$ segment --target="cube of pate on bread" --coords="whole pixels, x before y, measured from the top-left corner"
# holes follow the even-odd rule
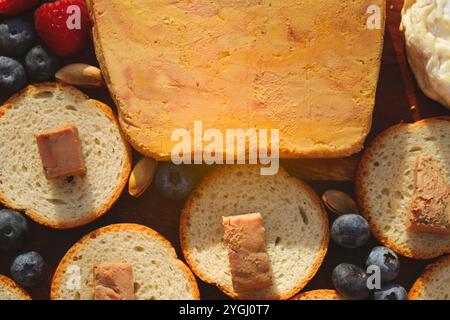
[[[76,126],[72,124],[68,124],[64,126],[40,132],[36,134],[36,139],[44,170],[48,179],[55,178],[86,174],[86,167],[82,157],[81,146]]]
[[[51,286],[51,300],[129,299],[144,300],[198,300],[200,296],[195,277],[190,270],[182,261],[178,259],[174,248],[165,238],[155,231],[143,225],[131,224],[117,224],[104,227],[89,233],[77,242],[63,257],[54,274]],[[78,273],[80,286],[67,286],[71,283],[74,274],[73,270],[75,266]]]
[[[445,216],[440,208],[445,209],[439,198],[445,202],[445,192],[442,185],[450,183],[450,117],[437,117],[422,120],[415,123],[403,123],[389,128],[377,136],[365,151],[359,166],[355,188],[361,212],[369,222],[373,234],[386,246],[400,254],[415,259],[431,259],[450,252],[450,233],[420,232],[411,228],[412,224],[423,226],[425,222],[437,229],[444,230]],[[416,216],[411,222],[413,208]]]
[[[6,101],[0,108],[0,154],[9,155],[3,158],[0,168],[0,202],[13,209],[24,211],[30,218],[39,223],[54,228],[64,229],[77,227],[89,223],[106,213],[118,198],[126,184],[131,168],[131,150],[123,136],[117,120],[110,107],[98,101],[89,98],[76,88],[59,83],[40,83],[29,86]]]
[[[411,212],[410,228],[417,231],[441,233],[450,233],[450,186],[445,171],[442,166],[431,157],[418,157],[416,161],[415,176],[415,186],[412,203]]]
[[[96,300],[135,300],[133,273],[132,266],[127,263],[102,263],[94,265],[94,277],[95,281],[94,298]]]
[[[223,165],[210,172],[196,187],[187,200],[180,218],[180,243],[186,261],[194,273],[205,282],[215,285],[231,298],[243,300],[271,300],[275,299],[286,300],[301,291],[314,276],[322,263],[328,248],[329,234],[328,216],[317,194],[302,181],[291,176],[281,167],[277,175],[263,176],[258,165]],[[245,292],[237,292],[234,287],[237,278],[232,274],[233,270],[228,248],[224,239],[224,216],[232,216],[238,213],[260,213],[264,222],[259,218],[252,220],[259,235],[255,251],[264,252],[261,246],[265,241],[265,249],[269,258],[273,285],[262,289]],[[252,230],[244,236],[256,237]],[[268,267],[264,262],[264,275]],[[258,270],[251,265],[252,270]],[[267,274],[264,279],[268,282]]]
[[[267,253],[265,237],[265,231],[261,214],[256,213],[227,217],[223,217],[224,235],[224,241],[228,248],[228,253],[232,277],[233,288],[237,292],[246,292],[270,287],[273,283],[269,258]]]
[[[171,136],[175,129],[184,128],[193,133],[195,120],[202,120],[203,130],[216,129],[225,134],[227,129],[248,129],[252,128],[277,129],[280,134],[280,157],[285,158],[314,157],[341,157],[350,155],[360,150],[370,129],[383,42],[385,10],[385,0],[344,0],[201,1],[143,0],[139,1],[107,0],[88,1],[94,26],[93,33],[97,57],[104,73],[108,87],[120,111],[120,121],[127,138],[138,151],[157,160],[169,160],[173,148],[180,141],[172,141]],[[379,25],[372,28],[367,22],[373,14],[369,8],[379,8],[378,15]],[[240,150],[227,149],[225,144],[219,153],[239,154]]]

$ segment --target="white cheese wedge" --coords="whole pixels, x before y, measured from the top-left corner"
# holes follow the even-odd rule
[[[420,87],[426,95],[450,108],[450,0],[406,0],[402,12],[402,22],[401,27],[405,34],[408,59]]]

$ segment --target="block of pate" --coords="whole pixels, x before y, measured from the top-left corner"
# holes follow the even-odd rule
[[[94,26],[93,31],[97,55],[109,89],[119,109],[121,124],[127,138],[138,151],[157,160],[169,160],[172,150],[180,141],[171,141],[173,130],[185,128],[193,135],[194,121],[201,120],[204,131],[211,128],[217,129],[225,135],[225,129],[240,129],[259,128],[280,130],[280,158],[321,157],[343,157],[359,152],[370,129],[381,56],[384,30],[385,0],[303,0],[299,1],[283,0],[196,1],[144,0],[89,0]],[[369,28],[367,22],[371,15],[378,15],[379,28]],[[227,149],[225,143],[221,153],[241,153],[243,148]]]

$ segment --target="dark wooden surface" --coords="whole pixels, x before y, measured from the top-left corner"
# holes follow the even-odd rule
[[[138,199],[131,198],[125,191],[120,199],[108,213],[98,221],[78,229],[61,231],[53,230],[31,223],[31,239],[24,251],[33,250],[40,252],[47,262],[47,272],[45,281],[40,285],[29,290],[34,299],[48,299],[51,278],[58,263],[68,249],[85,234],[99,227],[114,223],[130,222],[144,224],[156,230],[168,238],[175,247],[179,256],[182,256],[179,244],[178,233],[178,219],[183,203],[164,200],[154,189],[150,188],[143,196]],[[403,0],[388,0],[387,13],[387,24],[381,74],[377,95],[372,131],[369,136],[368,143],[377,133],[390,126],[403,121],[408,122],[427,117],[450,114],[447,109],[425,97],[417,87],[406,62],[404,52],[404,45],[402,35],[398,30]],[[327,256],[318,273],[304,290],[332,288],[331,277],[331,271],[338,263],[347,262],[363,265],[370,249],[378,243],[373,239],[365,247],[354,250],[348,250],[340,248],[331,242]],[[417,261],[401,258],[401,272],[397,282],[409,289],[415,280],[430,261]],[[326,183],[310,182],[319,194],[329,188],[336,188],[353,193],[353,185],[349,183]],[[201,293],[202,299],[227,299],[217,288],[198,281]],[[0,253],[0,274],[9,275],[9,267],[15,254]],[[97,64],[91,46],[81,55],[69,62],[84,62]],[[112,102],[106,90],[87,90],[86,93],[113,106]],[[292,165],[292,161],[283,162],[288,169]],[[199,167],[199,172],[203,173],[209,168]],[[139,155],[135,153],[134,160],[139,159]],[[335,217],[330,214],[330,222]],[[411,109],[412,105],[416,105],[416,109]]]

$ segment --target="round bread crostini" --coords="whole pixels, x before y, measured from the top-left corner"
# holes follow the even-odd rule
[[[400,124],[389,128],[376,137],[369,147],[365,150],[357,172],[356,187],[357,198],[363,215],[369,223],[372,233],[387,247],[404,256],[416,259],[430,259],[450,252],[450,234],[441,234],[412,230],[408,228],[411,208],[415,187],[415,174],[416,162],[419,157],[430,157],[442,167],[447,176],[447,184],[450,179],[450,117],[438,117],[422,120],[412,124]]]
[[[94,265],[101,263],[126,263],[131,265],[134,279],[134,292],[136,300],[196,300],[201,298],[195,277],[186,265],[178,259],[174,248],[162,235],[148,227],[136,224],[115,224],[98,229],[86,235],[69,249],[61,261],[54,274],[51,286],[51,300],[92,300],[94,296]],[[73,275],[79,276],[79,287],[67,285]]]
[[[4,155],[0,169],[0,199],[6,206],[23,211],[36,222],[54,228],[63,229],[77,227],[88,223],[104,215],[119,197],[126,184],[131,168],[131,151],[121,133],[118,122],[110,108],[101,102],[91,99],[74,87],[57,83],[43,83],[30,86],[12,97],[0,108],[0,152]],[[51,129],[58,128],[70,124],[76,127],[81,147],[81,154],[87,173],[67,177],[47,178],[39,151],[36,134]]]
[[[314,290],[301,293],[293,297],[291,300],[344,300],[346,299],[335,290],[329,289],[320,289],[318,290]]]
[[[220,166],[207,176],[203,180],[190,195],[181,215],[180,226],[180,240],[185,259],[195,274],[204,281],[215,285],[230,297],[237,299],[288,299],[301,290],[315,275],[322,263],[328,248],[329,238],[328,218],[320,199],[310,187],[298,179],[290,176],[282,167],[276,176],[261,176],[259,166],[239,165],[237,166]],[[227,249],[224,243],[224,228],[222,224],[222,217],[240,215],[249,213],[260,213],[263,219],[267,252],[269,258],[273,280],[273,287],[238,294],[233,288]]]
[[[413,285],[408,295],[409,300],[450,300],[450,287],[448,281],[450,274],[450,256],[446,256],[435,263],[428,266],[425,271]]]
[[[11,279],[5,276],[0,274],[0,301],[5,300],[31,300],[31,298],[27,292]]]

